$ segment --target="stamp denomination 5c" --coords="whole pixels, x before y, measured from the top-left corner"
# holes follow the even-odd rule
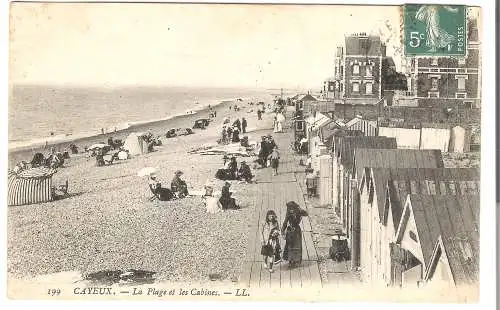
[[[413,4],[404,6],[404,48],[406,56],[466,56],[466,42],[467,38],[466,31],[466,6],[460,6],[434,5]]]

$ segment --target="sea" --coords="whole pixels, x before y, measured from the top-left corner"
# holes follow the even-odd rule
[[[168,119],[185,114],[191,114],[208,106],[215,106],[225,101],[231,101],[240,98],[244,100],[272,98],[266,94],[266,90],[252,89],[218,88],[164,87],[123,87],[111,88],[26,85],[16,85],[11,88],[9,99],[9,152],[21,148],[40,146],[46,142],[51,143],[67,141],[115,131],[125,129],[133,125]]]

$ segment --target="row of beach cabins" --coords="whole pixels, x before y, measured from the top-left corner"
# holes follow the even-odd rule
[[[418,128],[390,126],[382,126],[378,122],[356,117],[349,121],[336,119],[326,113],[312,112],[306,115],[297,108],[294,123],[295,141],[308,141],[305,150],[311,157],[311,166],[319,177],[318,193],[319,205],[332,207],[340,217],[343,232],[348,241],[350,253],[350,270],[359,272],[362,282],[377,287],[417,287],[437,285],[459,286],[477,284],[479,275],[479,209],[480,173],[478,168],[444,168],[443,155],[448,152],[465,153],[470,151],[471,131],[460,126],[422,126]]]

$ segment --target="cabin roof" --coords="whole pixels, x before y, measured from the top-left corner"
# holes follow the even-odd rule
[[[439,195],[475,195],[479,194],[480,184],[480,176],[479,169],[473,168],[400,168],[396,169],[390,168],[372,168],[371,171],[372,180],[375,184],[379,213],[383,216],[381,220],[386,226],[388,217],[388,211],[387,198],[389,198],[393,220],[394,227],[398,227],[404,205],[405,200],[408,194]]]
[[[363,170],[368,167],[372,168],[440,168],[444,167],[441,150],[425,150],[377,148],[377,149],[355,148],[354,155],[353,171],[357,179],[361,179]]]
[[[336,156],[340,158],[341,164],[344,165],[347,169],[351,170],[354,162],[353,158],[355,149],[396,149],[397,145],[396,143],[396,139],[392,137],[372,136],[345,136],[341,137],[336,137],[335,142]]]
[[[455,241],[459,239],[466,240],[471,243],[473,255],[479,246],[479,195],[468,196],[446,195],[442,196],[430,195],[413,195],[408,195],[405,211],[409,204],[411,206],[419,237],[419,243],[421,247],[426,268],[430,265],[430,261],[432,257],[435,245],[439,237],[442,236],[443,244],[447,252],[446,252],[454,278],[458,275],[459,278],[471,276],[471,271],[463,269],[463,262],[469,260],[468,254],[458,248]],[[402,222],[400,228],[402,233],[407,224]]]

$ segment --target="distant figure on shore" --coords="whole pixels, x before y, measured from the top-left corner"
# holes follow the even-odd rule
[[[308,214],[305,210],[301,209],[299,205],[295,201],[291,201],[286,204],[287,208],[286,215],[281,230],[285,240],[285,245],[283,253],[283,259],[289,262],[290,267],[294,267],[302,262],[302,233],[300,225],[301,220],[303,216],[308,216]]]
[[[237,174],[237,170],[238,170],[237,166],[237,162],[235,157],[233,155],[230,160],[228,166],[229,171],[231,178],[231,180],[236,180]]]
[[[104,134],[105,132],[104,133],[104,128],[101,128],[101,133]]]
[[[223,126],[221,134],[221,144],[227,144],[227,135],[226,126]]]
[[[241,125],[242,133],[246,133],[247,124],[247,120],[243,117],[242,118]]]
[[[232,140],[230,140],[234,143],[240,142],[240,138],[239,136],[240,130],[236,127],[234,127],[232,133]]]
[[[150,189],[154,196],[149,200],[152,200],[157,199],[161,201],[167,201],[171,200],[175,197],[174,196],[170,189],[162,187],[160,182],[157,179],[156,174],[151,174],[149,178],[149,185]]]
[[[182,170],[181,172],[179,169],[178,171],[176,171],[173,179],[171,183],[171,191],[179,198],[183,198],[189,195],[186,182],[180,178],[183,174]]]
[[[232,108],[231,104],[230,106],[229,104],[229,110],[233,109]]]
[[[240,132],[242,131],[241,128],[241,123],[238,117],[233,123],[233,127],[236,127]]]
[[[229,191],[231,185],[229,182],[225,182],[225,185],[222,187],[221,196],[219,200],[223,210],[234,209],[240,209],[235,200],[235,198],[232,198],[232,192]]]
[[[257,111],[258,120],[262,120],[262,112],[259,108]]]

